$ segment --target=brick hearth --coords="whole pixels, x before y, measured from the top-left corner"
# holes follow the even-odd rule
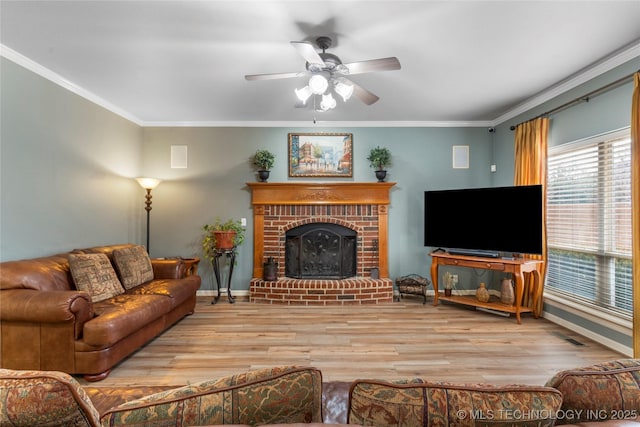
[[[304,305],[371,304],[391,302],[393,298],[393,282],[388,277],[388,218],[389,190],[395,183],[247,183],[252,190],[252,203],[254,211],[254,259],[253,278],[250,284],[250,301],[255,302]],[[286,230],[313,222],[335,223],[349,228],[357,232],[357,276],[345,279],[296,279],[284,277],[284,247]],[[263,264],[269,256],[278,262],[278,281],[263,281]],[[371,278],[371,270],[378,267],[379,278]]]

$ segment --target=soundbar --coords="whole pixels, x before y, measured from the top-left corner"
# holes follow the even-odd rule
[[[449,248],[447,252],[453,255],[474,256],[481,257],[496,258],[500,258],[500,253],[496,251],[484,250],[465,249],[453,248]]]

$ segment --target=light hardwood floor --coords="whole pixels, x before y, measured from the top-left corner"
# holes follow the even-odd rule
[[[420,376],[426,379],[456,382],[487,382],[497,384],[519,383],[541,385],[557,371],[591,364],[625,356],[543,319],[535,319],[529,314],[523,316],[522,324],[518,325],[513,317],[507,318],[445,303],[434,308],[431,297],[424,306],[420,298],[406,297],[400,302],[375,306],[331,307],[311,307],[252,304],[243,300],[230,305],[224,299],[213,306],[209,297],[199,297],[195,314],[185,318],[114,368],[109,377],[91,386],[161,385],[181,385],[267,366],[292,364],[317,367],[322,370],[324,381],[340,380],[349,381],[358,378],[395,379]]]

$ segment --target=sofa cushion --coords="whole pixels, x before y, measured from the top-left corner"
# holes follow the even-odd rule
[[[94,304],[95,317],[89,321],[85,323],[83,330],[83,340],[86,344],[99,348],[105,348],[114,344],[124,338],[146,327],[152,322],[166,314],[172,309],[171,298],[159,295],[134,295],[124,294]]]
[[[30,426],[90,426],[94,427],[100,425],[98,413],[82,388],[71,376],[65,373],[52,371],[20,371],[5,369],[0,369],[0,425],[32,427]]]
[[[103,254],[69,254],[69,261],[71,274],[75,283],[77,290],[85,291],[89,293],[93,302],[99,302],[123,293],[124,290],[107,256]]]
[[[14,261],[5,261],[0,264],[0,289],[33,289],[45,291],[74,290],[71,276],[69,270],[68,257],[64,254],[45,257]]]
[[[153,270],[150,258],[145,248],[139,245],[135,246],[115,249],[112,254],[114,263],[119,275],[122,285],[128,290],[147,282],[154,278]]]
[[[126,294],[137,295],[161,295],[169,297],[173,309],[193,297],[201,285],[200,276],[189,276],[181,279],[155,279],[133,289],[127,291]]]
[[[391,382],[372,380],[357,380],[352,384],[349,396],[348,423],[353,424],[388,426],[439,426],[454,425],[458,427],[500,425],[511,426],[553,426],[556,413],[560,408],[562,401],[561,393],[550,387],[519,385],[496,386],[487,384],[454,384],[442,382],[424,382],[420,379]]]
[[[101,420],[104,425],[114,426],[138,425],[143,420],[153,419],[156,425],[182,426],[187,425],[257,424],[311,422],[322,422],[322,380],[320,371],[313,368],[287,366],[262,369],[202,382],[149,396],[129,402],[106,411]]]
[[[640,359],[618,359],[580,368],[562,371],[553,376],[545,385],[558,389],[563,395],[562,411],[570,415],[558,420],[557,424],[597,421],[608,419],[622,420],[635,419],[640,415]]]

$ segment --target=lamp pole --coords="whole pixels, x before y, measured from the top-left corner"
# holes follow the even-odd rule
[[[150,251],[150,212],[152,208],[152,198],[151,191],[162,181],[154,178],[136,178],[141,187],[146,190],[145,200],[146,220],[146,247],[148,254]]]
[[[148,254],[150,250],[149,241],[150,243],[150,214],[152,202],[151,189],[146,187],[145,205],[146,215],[146,246]]]

